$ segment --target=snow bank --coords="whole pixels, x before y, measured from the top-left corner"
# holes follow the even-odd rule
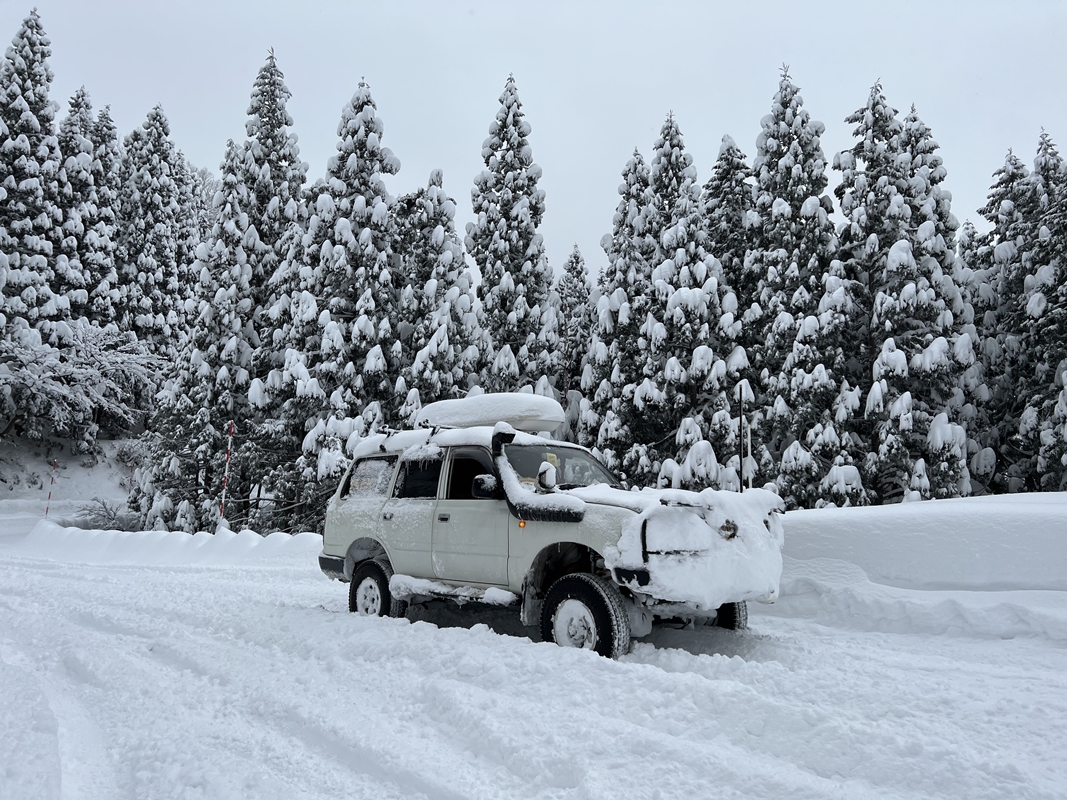
[[[1021,590],[1067,590],[1067,493],[1033,494],[931,501],[865,508],[831,508],[790,512],[784,515],[785,555],[795,559],[833,558],[860,566],[874,582],[920,589]]]
[[[253,531],[186,534],[181,532],[152,531],[148,532],[130,532],[87,530],[62,527],[47,520],[40,520],[25,539],[12,544],[9,551],[19,556],[71,563],[101,564],[168,565],[241,564],[266,560],[306,564],[314,568],[322,545],[322,537],[312,533],[288,534],[276,533],[263,537]]]
[[[800,561],[787,558],[782,580],[782,599],[774,606],[773,615],[810,619],[825,625],[854,630],[992,637],[1006,639],[1025,635],[1067,642],[1067,604],[1062,593],[1043,591],[918,591],[872,583],[862,569],[843,561],[822,558]]]

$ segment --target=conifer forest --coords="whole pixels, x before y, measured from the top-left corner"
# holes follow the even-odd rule
[[[218,174],[187,162],[159,106],[125,136],[82,88],[62,108],[51,96],[50,42],[34,10],[13,37],[0,70],[0,441],[37,447],[62,446],[92,458],[102,438],[135,437],[136,484],[129,501],[147,529],[215,530],[226,480],[225,518],[233,529],[318,530],[351,446],[370,432],[409,426],[422,405],[471,393],[522,391],[557,397],[568,414],[561,436],[589,447],[630,484],[727,489],[772,485],[790,508],[875,504],[981,494],[1067,490],[1067,169],[1050,135],[1041,133],[1031,164],[1010,151],[992,175],[981,231],[954,216],[939,145],[914,108],[898,111],[876,82],[848,118],[855,144],[829,157],[793,77],[784,68],[751,154],[726,136],[702,183],[682,138],[681,120],[668,113],[656,140],[621,164],[617,209],[597,254],[573,252],[559,270],[549,265],[539,231],[547,203],[516,81],[507,75],[481,151],[484,167],[469,187],[475,221],[457,231],[456,212],[468,189],[445,187],[438,169],[403,194],[391,194],[401,163],[387,146],[370,87],[360,80],[338,121],[336,150],[322,176],[310,176],[299,154],[282,70],[271,52],[251,87],[244,138],[227,142]]]

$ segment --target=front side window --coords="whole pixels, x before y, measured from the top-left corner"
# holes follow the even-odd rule
[[[484,448],[457,448],[453,450],[450,462],[447,492],[446,499],[473,499],[473,484],[476,476],[486,474],[495,475],[490,455]]]
[[[352,496],[357,497],[386,496],[393,473],[396,460],[396,456],[370,458],[357,462],[349,474],[347,481],[340,494],[341,498]]]

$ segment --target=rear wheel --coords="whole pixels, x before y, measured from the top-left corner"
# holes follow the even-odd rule
[[[350,584],[349,605],[350,612],[366,616],[379,616],[402,617],[406,613],[407,603],[393,598],[389,589],[389,580],[394,572],[387,561],[369,560],[361,563],[354,570]]]
[[[719,607],[714,624],[718,627],[733,630],[743,630],[748,628],[748,617],[747,604],[744,600],[736,603],[726,603]]]
[[[544,641],[554,642],[560,646],[590,649],[605,657],[615,658],[628,652],[630,645],[630,625],[621,595],[616,587],[604,579],[588,573],[577,573],[562,576],[551,587],[542,606],[541,621],[541,634]]]

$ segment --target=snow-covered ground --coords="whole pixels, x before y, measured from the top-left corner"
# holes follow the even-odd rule
[[[346,588],[317,572],[318,537],[89,532],[43,523],[31,499],[0,500],[0,798],[11,798],[494,798],[1064,798],[1067,790],[1067,592],[1026,586],[1024,562],[1040,565],[1067,555],[1067,497],[1049,497],[1046,518],[1062,535],[1044,538],[1049,552],[1016,554],[1010,591],[985,578],[947,582],[955,588],[914,588],[905,576],[872,584],[857,531],[872,539],[880,509],[786,515],[787,554],[782,597],[774,606],[752,606],[751,630],[740,634],[714,629],[658,629],[618,662],[533,641],[510,609],[427,608],[403,620],[361,618],[347,613]],[[926,545],[948,564],[971,559],[964,534],[995,514],[1020,521],[1002,535],[1028,543],[1031,504],[1015,500],[1010,514],[970,500],[954,511],[942,545]],[[909,532],[938,508],[930,502],[910,513]],[[905,571],[906,552],[880,556]],[[834,537],[851,561],[831,557]]]

